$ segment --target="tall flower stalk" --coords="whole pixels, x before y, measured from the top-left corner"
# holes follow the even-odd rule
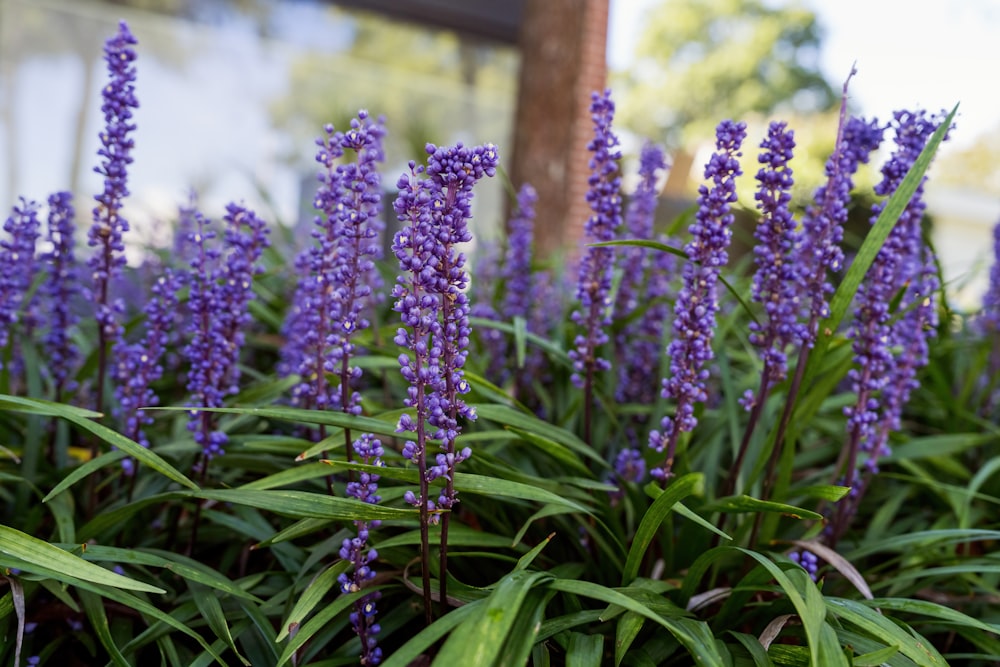
[[[140,408],[159,405],[159,399],[151,385],[163,376],[162,359],[174,325],[178,303],[177,294],[182,282],[181,276],[167,268],[151,288],[152,296],[144,309],[146,331],[142,341],[130,344],[123,338],[118,341],[113,349],[114,364],[112,371],[115,389],[116,406],[115,413],[123,424],[123,434],[147,449],[150,444],[142,428],[152,423],[152,416]],[[126,476],[135,476],[135,462],[129,457],[121,462]]]
[[[671,477],[679,434],[693,430],[697,423],[694,413],[695,405],[707,399],[706,381],[710,372],[703,366],[714,357],[711,345],[716,325],[715,314],[718,310],[717,288],[721,268],[728,260],[727,250],[732,233],[730,228],[734,219],[729,207],[736,202],[735,178],[742,173],[739,163],[740,148],[746,136],[746,123],[726,120],[717,127],[716,151],[705,168],[705,178],[712,181],[711,187],[700,185],[698,201],[699,209],[689,230],[693,238],[684,248],[688,258],[683,267],[683,284],[674,309],[674,338],[666,349],[670,360],[670,377],[663,381],[662,396],[675,401],[674,417],[664,417],[659,430],[650,432],[650,447],[665,455],[663,464],[651,471],[651,475],[663,483]]]
[[[251,319],[246,307],[253,296],[252,287],[253,276],[261,269],[256,265],[267,242],[267,226],[252,211],[236,204],[229,204],[225,216],[226,228],[221,249],[212,243],[216,233],[209,228],[209,221],[199,212],[194,213],[194,230],[190,233],[196,256],[191,260],[189,308],[192,318],[189,330],[191,337],[184,354],[190,364],[187,387],[192,407],[222,407],[224,397],[238,392],[240,372],[238,362],[245,338],[244,329]],[[224,453],[224,447],[228,439],[225,433],[215,429],[212,413],[193,409],[187,428],[202,449],[200,472],[204,476],[209,462]]]
[[[569,356],[573,364],[572,382],[584,391],[583,424],[583,437],[586,442],[591,442],[591,429],[596,373],[610,370],[611,362],[599,356],[601,347],[610,340],[606,331],[611,322],[609,303],[612,281],[614,248],[589,246],[586,250],[580,263],[576,291],[578,306],[572,313],[572,321],[580,328]],[[594,136],[587,148],[591,152],[589,186],[586,198],[592,212],[585,226],[585,238],[588,243],[613,241],[622,223],[619,164],[621,157],[618,137],[611,131],[615,108],[610,89],[601,94],[594,91],[590,110],[594,128]]]
[[[415,433],[416,439],[404,445],[403,455],[418,465],[420,496],[407,491],[406,500],[420,509],[425,620],[432,621],[428,529],[432,510],[443,509],[441,540],[440,598],[443,607],[447,600],[447,526],[458,495],[454,487],[454,467],[472,454],[468,448],[456,452],[455,442],[460,431],[459,418],[475,419],[475,412],[459,397],[469,390],[463,371],[469,338],[466,258],[456,247],[471,240],[469,225],[473,187],[483,176],[494,176],[499,157],[493,144],[470,148],[459,144],[448,149],[427,144],[427,167],[410,164],[410,171],[400,176],[394,209],[403,227],[394,237],[393,251],[400,263],[401,273],[393,290],[394,308],[401,316],[404,327],[399,329],[394,342],[410,351],[399,356],[402,376],[410,383],[405,404],[414,409],[414,415],[404,414],[400,419],[397,431]],[[429,497],[429,482],[441,476],[447,480],[436,504]],[[441,450],[432,467],[427,464],[429,440],[439,440]]]
[[[863,491],[863,486],[859,481],[858,462],[861,454],[865,454],[865,468],[870,476],[878,472],[878,458],[889,453],[887,442],[889,432],[898,428],[902,410],[913,388],[917,387],[916,372],[927,363],[928,338],[937,325],[934,295],[938,287],[932,255],[922,242],[921,221],[926,206],[922,200],[925,177],[921,182],[878,253],[858,293],[854,319],[849,330],[856,365],[848,372],[857,401],[843,409],[847,418],[848,441],[838,466],[842,471],[841,483],[851,489],[850,495],[841,502],[831,529],[831,541],[836,542],[846,529]],[[900,111],[894,114],[896,150],[882,169],[883,179],[875,188],[876,194],[887,197],[897,189],[942,118],[921,112]],[[900,292],[899,311],[902,316],[893,321],[890,305]],[[884,200],[875,206],[871,220],[873,225],[885,204]]]
[[[643,247],[632,247],[624,250],[620,280],[615,301],[613,318],[619,326],[615,339],[617,355],[618,380],[614,398],[621,403],[652,404],[656,399],[665,324],[670,311],[666,298],[675,267],[675,256],[669,253],[654,253]],[[640,152],[639,182],[624,216],[625,229],[629,239],[652,240],[659,192],[658,182],[668,167],[664,149],[648,141]],[[645,465],[639,447],[640,431],[648,421],[648,415],[635,415],[627,427],[627,445],[617,455],[615,467],[617,478],[623,481],[639,482],[645,473]]]
[[[127,167],[133,161],[131,154],[135,142],[129,135],[136,127],[132,120],[133,110],[139,106],[134,91],[136,53],[132,48],[137,42],[123,20],[117,34],[106,42],[104,49],[110,80],[102,91],[105,126],[100,135],[101,148],[97,152],[103,161],[94,169],[104,177],[104,190],[94,198],[99,203],[93,210],[93,224],[88,233],[88,246],[97,249],[88,262],[93,282],[91,298],[95,306],[98,329],[95,410],[103,411],[104,383],[109,349],[122,335],[122,327],[118,320],[125,306],[118,300],[111,299],[110,286],[120,274],[125,264],[123,235],[130,227],[121,213],[124,198],[129,194],[127,187]],[[98,443],[95,439],[92,444],[92,455],[96,455]]]
[[[47,238],[50,248],[41,258],[48,270],[43,289],[48,315],[48,329],[43,339],[53,390],[53,401],[62,402],[65,393],[73,390],[75,385],[71,378],[80,353],[72,340],[71,333],[79,318],[72,310],[72,304],[80,293],[77,264],[74,252],[75,215],[71,193],[63,191],[52,194],[48,199],[49,213],[48,217]]]
[[[344,538],[339,554],[342,559],[351,563],[351,572],[340,574],[338,578],[342,593],[348,594],[359,592],[374,579],[376,573],[372,567],[378,555],[376,550],[368,546],[369,531],[379,527],[381,522],[377,520],[365,521],[354,521],[357,532],[356,538]],[[350,622],[362,645],[360,665],[376,665],[381,662],[382,650],[378,647],[376,635],[381,631],[376,619],[376,602],[382,595],[377,590],[361,597],[355,602],[353,611],[350,615]],[[381,498],[377,495],[379,475],[363,471],[358,479],[348,483],[346,491],[347,495],[363,502],[377,504]],[[384,452],[380,441],[366,432],[353,444],[355,453],[360,462],[368,465],[381,466]]]
[[[729,495],[733,490],[749,446],[750,440],[772,386],[785,378],[787,371],[786,349],[803,338],[802,326],[798,320],[801,309],[799,294],[800,288],[794,257],[799,237],[794,219],[788,207],[793,183],[793,172],[789,164],[793,156],[794,134],[784,122],[771,122],[758,159],[763,166],[756,175],[760,187],[755,195],[761,215],[756,228],[754,253],[757,270],[753,278],[752,299],[763,306],[764,322],[750,322],[750,342],[759,349],[763,362],[760,384],[756,394],[749,388],[741,401],[750,414],[738,452],[722,494]]]
[[[380,253],[378,239],[382,226],[379,216],[381,199],[380,180],[376,164],[384,159],[381,142],[385,132],[381,121],[374,121],[362,110],[346,133],[336,131],[331,124],[324,128],[325,135],[317,140],[318,149],[316,160],[322,168],[318,176],[320,185],[313,201],[318,213],[312,235],[317,241],[302,253],[296,263],[300,276],[290,316],[285,326],[286,344],[282,352],[285,372],[300,374],[301,382],[293,391],[293,403],[301,407],[323,409],[335,407],[349,413],[358,411],[358,397],[349,390],[353,372],[347,364],[353,348],[351,336],[370,325],[362,315],[379,280],[373,263]],[[341,387],[330,387],[327,382],[327,372],[341,376]],[[341,165],[346,151],[350,151],[353,160]]]
[[[11,333],[14,326],[20,319],[25,296],[29,289],[36,268],[35,255],[36,241],[40,235],[37,203],[21,198],[19,204],[14,206],[11,216],[7,218],[3,226],[8,238],[0,242],[0,352],[5,352],[12,341]],[[0,358],[0,370],[4,367],[2,358]]]
[[[974,326],[979,335],[995,341],[1000,334],[1000,220],[993,227],[993,257],[990,271],[988,288],[982,299],[982,309],[974,321]],[[986,390],[981,403],[980,414],[985,417],[989,417],[1000,400],[1000,388],[997,383],[1000,379],[1000,346],[992,345],[987,360],[988,372],[983,380]]]
[[[801,331],[802,343],[786,400],[776,431],[763,482],[762,498],[769,499],[775,469],[784,446],[784,438],[804,375],[810,352],[817,338],[820,320],[829,316],[829,296],[835,291],[828,274],[839,271],[843,265],[844,257],[841,245],[844,224],[847,220],[854,175],[861,164],[865,163],[881,143],[883,131],[877,120],[867,121],[847,115],[847,94],[850,80],[856,72],[852,69],[843,86],[835,150],[826,163],[827,182],[816,190],[813,205],[807,208],[803,221],[801,239],[795,251],[793,261],[797,269],[804,299],[801,304],[806,321]]]

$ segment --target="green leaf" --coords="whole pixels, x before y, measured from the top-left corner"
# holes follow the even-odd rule
[[[66,574],[69,578],[78,579],[108,586],[131,590],[163,594],[165,590],[120,575],[88,562],[57,547],[7,526],[0,525],[0,553],[19,559],[26,564],[22,569],[40,574],[45,574],[52,571]],[[63,582],[69,579],[54,578]]]
[[[730,631],[730,634],[737,639],[750,655],[754,663],[755,667],[773,667],[773,663],[768,655],[767,651],[763,647],[757,637],[740,632]]]
[[[587,514],[591,514],[590,510],[576,502],[558,495],[548,490],[526,484],[493,477],[464,473],[454,473],[454,486],[458,491],[493,497],[511,498],[542,503],[554,504]],[[327,460],[323,462],[334,468],[342,468],[374,473],[388,479],[396,479],[414,483],[418,481],[417,470],[382,467],[331,460]],[[442,485],[440,481],[435,485]]]
[[[350,567],[350,561],[342,560],[325,570],[309,584],[299,597],[295,605],[282,625],[276,637],[277,642],[285,639],[293,629],[297,631],[305,617],[322,601],[324,597],[337,581],[338,577]]]
[[[228,490],[211,490],[196,492],[179,492],[179,497],[198,498],[242,505],[267,510],[276,514],[300,518],[304,517],[356,521],[412,518],[418,515],[418,510],[395,508],[367,503],[351,498],[332,497],[324,494],[290,490],[255,490],[232,489]]]
[[[458,626],[477,614],[486,601],[484,598],[453,610],[426,627],[408,640],[404,645],[393,652],[382,662],[382,667],[407,667],[444,636]]]
[[[101,643],[108,652],[114,664],[120,667],[132,667],[126,659],[112,638],[104,605],[100,596],[93,592],[84,590],[79,592],[80,598],[87,616]]]
[[[661,490],[657,484],[651,483],[646,488],[647,492],[656,494],[656,498],[644,515],[637,529],[627,556],[622,575],[622,585],[627,586],[636,578],[641,562],[659,527],[672,510],[675,504],[692,493],[698,493],[704,484],[704,477],[699,473],[690,473],[672,481],[665,490]]]
[[[159,621],[187,635],[196,641],[223,667],[228,667],[227,663],[220,656],[200,635],[192,630],[185,624],[175,619],[147,601],[120,589],[77,578],[70,574],[43,566],[31,564],[27,561],[15,557],[16,567],[26,571],[36,571],[40,575],[54,580],[61,581],[83,590],[90,591]],[[87,563],[91,567],[102,569],[97,566]]]
[[[520,613],[532,613],[520,611],[529,591],[550,576],[543,572],[530,572],[521,570],[510,573],[499,581],[483,606],[450,635],[438,654],[433,664],[442,666],[463,665],[478,665],[483,667],[494,664],[498,657],[502,646]]]
[[[621,616],[616,624],[615,647],[615,667],[620,665],[626,654],[645,623],[645,619],[640,615],[634,612],[628,611]]]
[[[832,646],[830,642],[830,634],[823,631],[826,612],[823,607],[823,597],[804,570],[797,567],[787,572],[763,554],[737,547],[732,547],[756,560],[768,571],[785,593],[802,622],[808,642],[811,664],[829,666],[843,665],[847,667],[847,662],[833,634]],[[791,576],[796,579],[799,586],[792,582]],[[800,586],[805,596],[800,592]]]
[[[780,514],[798,519],[806,519],[819,520],[823,518],[819,513],[779,502],[761,500],[744,495],[727,497],[718,499],[702,508],[704,512],[730,512],[737,513],[750,512],[754,513],[763,512]]]
[[[880,598],[867,601],[862,603],[877,609],[899,611],[916,614],[955,624],[961,627],[972,627],[996,634],[1000,634],[1000,624],[986,622],[949,607],[925,600],[902,598]]]
[[[825,602],[828,610],[843,621],[855,626],[887,646],[898,646],[901,653],[923,667],[942,667],[948,664],[928,640],[921,637],[910,628],[905,630],[894,622],[864,604],[851,600],[828,597]]]
[[[207,593],[205,589],[196,584],[190,584],[193,599],[201,615],[206,621],[213,632],[243,664],[249,666],[250,662],[240,654],[233,639],[225,613],[219,600],[213,593]]]
[[[233,414],[300,423],[318,424],[348,428],[359,433],[369,433],[390,436],[397,439],[415,439],[415,434],[404,432],[396,432],[396,423],[373,417],[357,416],[337,411],[306,410],[297,408],[275,407],[246,407],[244,408],[198,408],[199,411],[227,414]],[[191,411],[191,407],[159,407],[150,409],[176,411]]]
[[[731,541],[733,538],[723,531],[687,507],[681,501],[675,505],[673,511],[677,514],[697,524],[724,539]]]
[[[88,410],[42,400],[3,395],[0,399],[0,409],[52,416],[62,418],[91,433],[106,443],[113,446],[136,459],[140,463],[153,469],[180,484],[192,489],[199,489],[197,485],[155,453],[109,428],[91,419],[102,416]],[[43,503],[67,487],[60,485],[46,496]]]
[[[89,545],[84,555],[86,560],[161,568],[190,582],[194,582],[213,589],[219,592],[258,603],[262,602],[259,598],[249,593],[220,572],[194,559],[165,550],[137,548],[121,548],[98,545]],[[75,545],[59,544],[63,548],[71,548]]]
[[[652,611],[646,606],[617,590],[611,589],[592,582],[576,580],[555,579],[548,584],[553,589],[566,593],[600,600],[609,604],[620,606],[653,621],[666,628],[685,648],[700,665],[720,665],[726,664],[715,643],[714,637],[706,624],[692,619],[680,618],[666,618]]]
[[[604,637],[599,634],[585,634],[577,632],[571,632],[566,655],[566,667],[599,667],[602,663]]]
[[[609,464],[581,439],[571,432],[542,420],[534,416],[503,405],[487,404],[477,404],[473,406],[479,416],[485,419],[533,433],[563,445],[575,452],[590,459],[605,468],[609,468]]]
[[[882,665],[895,655],[899,653],[899,646],[893,645],[878,650],[854,657],[852,661],[854,667],[878,667]]]
[[[850,492],[850,487],[834,485],[814,485],[803,487],[789,489],[788,493],[789,497],[801,497],[816,498],[833,502],[837,502]]]

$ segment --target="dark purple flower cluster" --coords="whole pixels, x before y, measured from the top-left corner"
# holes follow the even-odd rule
[[[538,198],[537,192],[530,184],[524,183],[517,194],[517,208],[509,223],[508,242],[500,272],[504,287],[503,298],[500,303],[500,317],[509,322],[516,317],[528,318],[532,304],[531,275],[532,247],[534,238],[535,208]]]
[[[843,236],[843,226],[847,220],[854,175],[860,164],[866,164],[871,154],[880,146],[884,130],[877,120],[867,121],[856,117],[846,118],[846,94],[845,94],[835,150],[826,164],[827,182],[816,190],[813,205],[807,208],[802,224],[803,230],[802,243],[795,255],[795,261],[806,298],[809,322],[803,331],[805,347],[811,348],[815,343],[819,320],[829,315],[828,297],[834,290],[827,273],[839,271],[843,267],[844,257],[841,244]]]
[[[472,239],[467,223],[471,217],[472,186],[483,177],[495,175],[498,159],[496,147],[491,144],[469,148],[459,144],[450,148],[440,148],[429,144],[426,149],[429,157],[426,169],[411,162],[410,173],[402,175],[398,182],[399,194],[393,206],[404,227],[394,236],[393,251],[399,261],[402,272],[393,290],[394,310],[400,313],[404,327],[398,330],[394,342],[410,351],[400,355],[401,373],[410,384],[406,405],[417,410],[414,418],[407,414],[400,418],[398,430],[417,433],[417,441],[407,443],[403,450],[404,456],[418,463],[427,476],[423,484],[438,476],[446,477],[448,482],[438,501],[442,507],[450,507],[455,501],[452,476],[455,465],[472,454],[467,448],[456,452],[455,440],[459,432],[458,418],[475,419],[475,413],[459,397],[469,390],[462,369],[467,353],[469,337],[466,259],[456,246]],[[442,450],[433,469],[425,470],[427,437],[440,440]],[[416,498],[411,492],[410,501],[432,506],[428,498]]]
[[[113,349],[114,366],[112,370],[117,404],[115,415],[124,423],[123,434],[144,447],[149,447],[149,443],[143,431],[143,426],[151,424],[153,420],[150,412],[142,412],[140,408],[158,405],[160,400],[151,385],[163,376],[162,359],[173,328],[178,306],[178,292],[183,282],[182,275],[166,269],[151,288],[152,296],[144,309],[146,330],[143,340],[137,343],[129,343],[122,339],[118,340]],[[134,461],[125,458],[122,463],[126,474],[134,473]]]
[[[254,274],[261,270],[257,265],[264,248],[268,245],[266,224],[251,211],[237,204],[228,204],[225,218],[226,226],[221,249],[212,245],[216,233],[209,229],[209,223],[200,212],[194,212],[194,229],[191,233],[191,241],[196,253],[191,262],[189,309],[192,315],[189,331],[192,337],[185,349],[184,355],[190,363],[187,384],[193,407],[222,407],[224,396],[238,392],[239,378],[238,358],[244,343],[244,329],[250,318],[246,307],[253,297],[252,284]],[[213,430],[211,413],[192,410],[188,427],[208,460],[222,454],[227,438],[224,432]]]
[[[72,340],[72,330],[79,318],[73,313],[71,305],[80,293],[76,260],[74,253],[75,212],[72,203],[72,194],[64,191],[52,194],[48,199],[49,212],[47,234],[50,249],[41,256],[41,261],[46,265],[48,273],[42,290],[49,326],[42,340],[48,361],[47,367],[53,384],[55,401],[61,401],[64,391],[72,391],[75,386],[70,378],[80,353]]]
[[[898,428],[901,411],[916,383],[916,371],[927,363],[927,339],[936,325],[934,295],[938,286],[930,250],[923,245],[920,222],[925,208],[922,181],[877,255],[858,293],[858,301],[850,330],[856,365],[848,374],[857,395],[856,403],[844,409],[848,418],[849,448],[845,485],[854,486],[856,460],[859,450],[867,455],[866,466],[870,472],[877,472],[877,459],[888,454],[887,439],[889,431]],[[877,194],[888,196],[896,190],[942,119],[922,112],[900,111],[893,115],[896,149],[882,170],[883,180],[874,188]],[[900,293],[899,310],[901,316],[895,323],[891,318],[890,305]],[[886,203],[882,202],[873,207],[873,224]]]
[[[9,238],[0,241],[0,350],[5,350],[11,341],[11,331],[19,319],[25,296],[31,284],[36,267],[35,256],[36,241],[40,235],[37,203],[20,198],[20,204],[13,207],[12,215],[7,218],[3,227]]]
[[[98,249],[88,262],[93,276],[94,285],[91,297],[95,304],[101,345],[112,343],[122,335],[118,320],[121,304],[113,302],[109,293],[109,285],[120,273],[125,264],[123,235],[130,227],[121,213],[123,200],[129,193],[127,187],[127,167],[133,160],[130,154],[135,142],[129,135],[136,127],[132,120],[132,110],[139,106],[134,91],[136,53],[132,48],[137,42],[124,21],[119,24],[119,32],[106,42],[104,51],[110,79],[102,92],[105,127],[100,136],[101,147],[98,152],[103,162],[94,170],[104,176],[104,191],[95,197],[98,203],[93,212],[93,224],[88,233],[88,245]]]
[[[343,594],[359,592],[377,575],[372,566],[378,555],[375,549],[367,546],[370,530],[379,527],[380,520],[367,521],[355,521],[357,532],[356,537],[344,539],[339,553],[340,557],[353,565],[350,573],[341,573],[338,578]],[[380,632],[380,627],[375,618],[377,612],[376,603],[382,594],[376,591],[362,597],[355,603],[354,610],[350,615],[351,624],[362,644],[361,665],[378,665],[381,661],[382,651],[377,645],[376,635]],[[377,504],[381,498],[377,495],[379,475],[362,471],[358,479],[347,484],[346,495],[363,502]],[[354,452],[360,462],[368,465],[381,466],[384,452],[380,441],[370,434],[364,434],[352,444]]]
[[[726,120],[717,127],[717,150],[705,168],[705,178],[712,180],[712,186],[700,185],[698,201],[699,209],[689,230],[693,238],[684,248],[688,258],[683,267],[683,286],[678,296],[674,312],[674,339],[667,348],[670,364],[671,376],[663,382],[663,397],[675,400],[675,417],[664,417],[659,431],[650,432],[650,446],[660,453],[667,449],[663,466],[652,470],[650,474],[661,480],[671,477],[677,441],[680,433],[691,431],[697,423],[694,413],[695,404],[707,400],[706,383],[709,373],[703,366],[714,357],[711,345],[716,323],[714,314],[718,311],[717,287],[721,268],[728,260],[727,250],[732,232],[730,228],[733,221],[730,206],[736,201],[735,178],[742,173],[738,160],[741,145],[746,136],[745,123]]]
[[[292,391],[295,405],[322,409],[335,406],[346,412],[357,414],[360,410],[360,397],[350,389],[350,381],[360,376],[360,370],[347,367],[354,348],[352,335],[370,325],[363,315],[381,281],[374,264],[381,252],[379,237],[383,228],[381,220],[381,181],[376,164],[384,160],[382,145],[385,130],[381,119],[373,121],[363,109],[346,132],[336,132],[331,124],[325,127],[325,135],[316,141],[319,148],[316,159],[322,166],[314,206],[319,212],[312,235],[318,241],[300,256],[296,263],[300,277],[290,316],[285,326],[287,343],[283,351],[284,372],[299,374],[303,381]],[[326,381],[327,373],[340,374],[341,383],[331,388]],[[344,164],[338,163],[345,153],[354,158]]]
[[[982,308],[976,320],[976,326],[982,335],[997,335],[1000,331],[1000,220],[993,226],[993,260],[990,271],[988,288],[982,299]]]
[[[525,320],[527,330],[532,331],[529,325],[533,303],[532,285],[535,275],[532,271],[532,252],[537,194],[530,184],[524,183],[519,190],[516,199],[516,207],[508,223],[506,245],[501,263],[497,248],[491,244],[486,246],[477,261],[476,280],[472,291],[479,298],[471,311],[474,316],[510,323],[519,318]],[[517,369],[511,336],[495,329],[484,329],[480,335],[487,348],[489,363],[486,376],[496,384],[503,385],[514,375],[519,377],[523,374]]]
[[[788,207],[793,183],[793,172],[789,165],[795,144],[793,131],[787,129],[785,122],[772,122],[761,146],[763,150],[758,159],[763,166],[755,176],[761,186],[755,196],[761,216],[755,231],[756,243],[754,253],[757,270],[753,278],[752,299],[763,305],[765,319],[763,323],[751,322],[749,341],[759,349],[764,363],[762,381],[763,388],[783,379],[787,372],[787,358],[785,352],[786,347],[803,338],[803,327],[797,322],[800,309],[799,285],[794,255],[798,238],[795,221]],[[750,409],[753,403],[753,392],[749,390],[742,402],[745,408]]]
[[[610,362],[598,356],[600,347],[609,341],[605,330],[610,324],[609,294],[611,289],[614,254],[612,247],[587,247],[579,267],[576,295],[579,306],[572,314],[572,320],[581,330],[574,340],[574,348],[569,353],[574,369],[572,380],[576,386],[582,388],[592,384],[594,373],[611,369]],[[594,136],[587,148],[591,152],[589,186],[586,198],[592,212],[585,226],[585,239],[589,243],[614,240],[622,224],[619,163],[621,158],[618,137],[611,131],[615,108],[609,89],[602,94],[592,93],[591,113],[594,129]]]
[[[622,265],[622,274],[615,302],[614,319],[622,324],[616,337],[616,344],[619,355],[618,383],[615,394],[618,401],[650,404],[656,400],[664,325],[669,312],[665,298],[675,264],[673,255],[637,247],[625,249]],[[654,239],[654,220],[658,195],[657,181],[668,167],[663,148],[646,142],[640,155],[639,182],[625,215],[625,225],[630,239],[649,240]]]

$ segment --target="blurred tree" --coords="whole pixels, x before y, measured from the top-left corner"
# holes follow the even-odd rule
[[[818,70],[821,33],[814,12],[796,3],[779,5],[761,0],[666,0],[648,9],[637,43],[633,67],[617,76],[621,102],[620,124],[640,134],[665,143],[675,152],[673,176],[687,178],[692,158],[685,148],[710,136],[715,125],[724,118],[745,119],[749,113],[765,114],[777,110],[804,112],[830,109],[839,98]]]
[[[978,191],[985,194],[1000,195],[1000,125],[981,135],[966,147],[952,151],[943,152],[934,168],[934,177],[938,182]]]

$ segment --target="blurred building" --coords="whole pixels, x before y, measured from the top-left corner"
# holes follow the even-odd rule
[[[586,187],[589,92],[604,87],[608,0],[118,0],[0,0],[0,204],[8,208],[20,194],[39,201],[60,188],[74,190],[83,220],[101,181],[93,172],[101,124],[100,91],[105,75],[100,48],[124,18],[139,40],[136,147],[125,214],[137,229],[131,241],[164,245],[168,224],[192,187],[209,215],[217,215],[228,200],[243,200],[275,219],[292,224],[312,192],[300,191],[314,171],[312,140],[328,121],[342,128],[360,107],[388,118],[386,186],[390,191],[409,159],[422,160],[424,143],[495,142],[500,148],[503,168],[515,187],[527,179],[540,191],[540,243],[549,248],[574,242],[588,215],[583,196]],[[508,192],[499,178],[477,191],[475,233],[494,237],[505,217]]]

